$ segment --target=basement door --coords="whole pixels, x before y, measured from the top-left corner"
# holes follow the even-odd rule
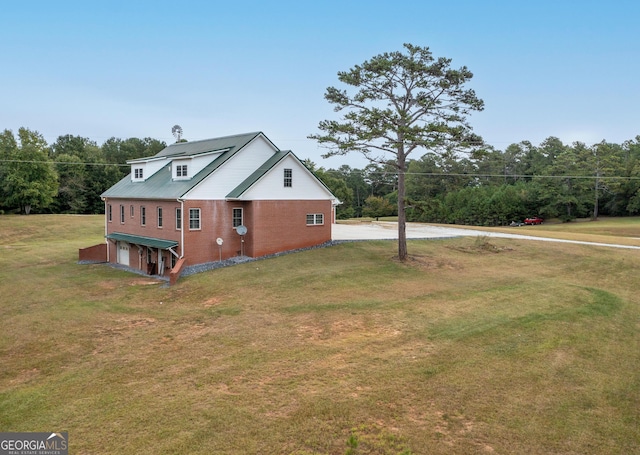
[[[129,243],[125,242],[118,242],[117,245],[117,252],[118,250],[117,259],[117,263],[120,264],[124,265],[129,266],[129,251],[130,247]]]

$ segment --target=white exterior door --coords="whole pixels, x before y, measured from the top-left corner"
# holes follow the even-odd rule
[[[130,245],[126,242],[118,242],[117,245],[118,251],[118,255],[117,260],[118,264],[129,266],[129,253]]]

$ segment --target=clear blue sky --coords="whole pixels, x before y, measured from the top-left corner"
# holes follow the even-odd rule
[[[499,150],[525,139],[537,144],[550,135],[569,143],[578,140],[591,144],[603,140],[620,142],[640,135],[640,2],[636,0],[553,0],[365,1],[163,1],[2,1],[0,14],[0,129],[17,130],[21,125],[40,132],[51,143],[61,134],[83,135],[101,143],[111,137],[153,137],[172,143],[171,126],[181,124],[186,139],[191,140],[261,130],[282,149],[292,149],[301,159],[308,158],[327,168],[348,164],[361,168],[366,163],[357,157],[322,159],[323,150],[307,137],[322,119],[339,118],[323,97],[326,86],[340,86],[336,74],[383,52],[401,50],[404,42],[430,47],[435,56],[453,58],[453,66],[467,66],[475,75],[469,85],[485,102],[485,110],[469,119],[476,132]]]

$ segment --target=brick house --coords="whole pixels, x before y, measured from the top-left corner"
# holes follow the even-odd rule
[[[129,161],[131,173],[102,194],[105,205],[105,230],[106,244],[80,250],[80,259],[104,255],[107,262],[117,263],[152,274],[169,275],[174,283],[183,267],[222,260],[241,255],[255,257],[321,244],[331,240],[331,224],[334,220],[335,205],[339,203],[327,187],[313,175],[291,151],[280,151],[261,131],[206,140],[171,144],[154,156]]]

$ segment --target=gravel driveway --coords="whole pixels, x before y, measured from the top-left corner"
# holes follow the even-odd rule
[[[502,233],[437,226],[419,223],[407,223],[406,235],[408,239],[423,239],[446,238],[466,236],[474,237],[479,236],[508,238],[580,244],[630,249],[640,249],[639,246],[600,243],[557,239],[506,233]],[[397,223],[376,221],[370,223],[348,224],[332,224],[332,240],[376,240],[387,239],[392,240],[398,238]]]

